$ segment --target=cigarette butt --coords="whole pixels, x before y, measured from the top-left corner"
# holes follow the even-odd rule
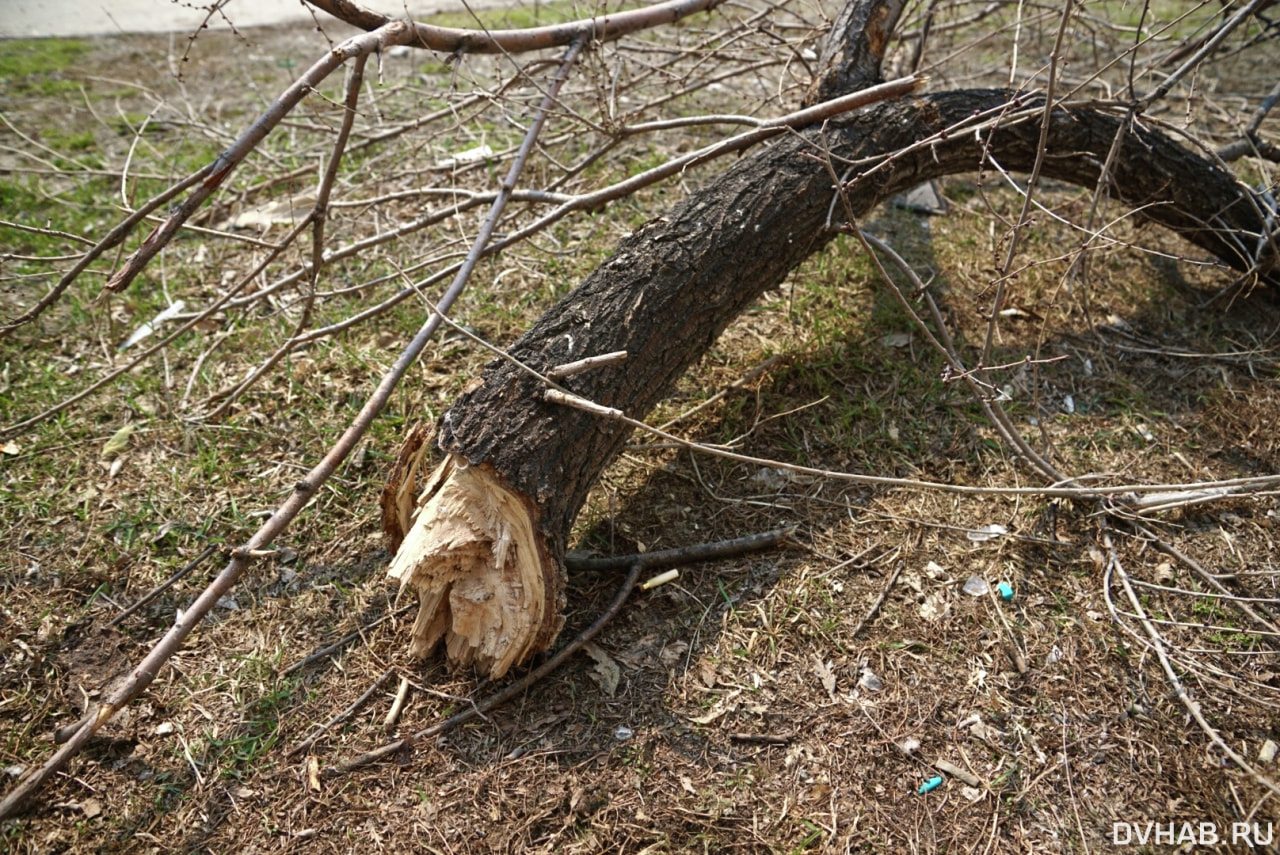
[[[651,578],[645,582],[640,586],[642,590],[648,590],[673,581],[679,578],[679,570],[672,569]]]
[[[945,760],[939,759],[933,762],[933,766],[938,770],[946,774],[959,779],[974,787],[978,787],[982,784],[981,780],[967,771]]]

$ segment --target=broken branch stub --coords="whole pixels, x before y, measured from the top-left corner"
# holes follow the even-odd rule
[[[539,529],[538,508],[524,496],[509,488],[489,465],[469,465],[463,456],[452,454],[435,470],[418,500],[416,515],[389,568],[388,575],[416,591],[420,602],[408,652],[423,659],[444,639],[449,660],[461,665],[471,665],[494,679],[503,676],[510,668],[549,646],[563,625],[564,575],[559,562],[552,560]]]

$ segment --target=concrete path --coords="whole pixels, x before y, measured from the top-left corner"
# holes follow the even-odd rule
[[[212,4],[213,0],[68,0],[0,0],[0,38],[105,35],[127,33],[189,33],[203,22],[207,14],[202,7]],[[209,20],[209,27],[226,28],[228,19],[238,27],[254,27],[310,20],[310,13],[300,0],[230,0],[222,5],[225,17],[215,13]],[[372,0],[366,5],[399,15],[407,8],[412,16],[418,17],[435,12],[461,10],[463,4],[457,0]]]

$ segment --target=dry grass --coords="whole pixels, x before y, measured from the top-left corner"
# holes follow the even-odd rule
[[[1125,616],[1118,561],[1177,656],[1177,674],[1226,743],[1250,759],[1280,734],[1277,644],[1234,600],[1208,598],[1209,582],[1099,503],[977,497],[848,486],[654,446],[644,436],[606,476],[578,522],[577,544],[607,554],[666,548],[795,525],[795,549],[685,570],[678,582],[636,596],[597,642],[620,670],[616,690],[586,655],[517,701],[391,762],[330,779],[319,769],[382,743],[396,679],[298,758],[286,753],[392,669],[413,683],[398,733],[410,733],[492,691],[469,674],[404,658],[407,621],[385,584],[376,502],[400,433],[413,418],[438,416],[487,357],[460,338],[435,343],[363,447],[136,704],[114,720],[25,817],[0,827],[5,847],[15,851],[326,851],[1079,852],[1111,851],[1113,823],[1269,823],[1280,818],[1266,791],[1213,748],[1172,691],[1139,622]],[[197,374],[192,401],[243,375],[290,327],[266,305],[212,326],[58,418],[16,437],[0,464],[0,760],[6,780],[48,755],[48,737],[151,644],[217,568],[210,560],[111,632],[99,626],[193,559],[207,544],[239,544],[332,440],[419,321],[411,307],[296,354],[217,424],[181,420],[182,382],[217,336],[227,337]],[[1123,221],[1082,282],[1065,278],[1074,236],[1044,217],[1022,245],[1023,272],[995,353],[1015,421],[1069,473],[1115,473],[1125,482],[1176,483],[1280,472],[1275,350],[1280,310],[1270,295],[1215,300],[1232,278],[1165,236]],[[796,464],[972,485],[1010,485],[1021,477],[962,384],[952,382],[853,244],[840,240],[735,325],[650,422],[658,425],[709,398],[776,354],[765,371],[679,424],[685,436]],[[87,173],[119,166],[151,104],[167,103],[146,169],[176,175],[223,144],[325,42],[313,34],[265,32],[202,35],[181,87],[165,73],[176,50],[163,39],[106,38],[77,53],[75,69],[14,72],[0,87],[12,123],[55,153],[42,173],[10,130],[0,153],[6,220],[101,235],[119,186]],[[207,293],[248,257],[228,241],[195,235],[173,249],[151,279],[120,298],[97,298],[97,279],[71,293],[51,315],[0,343],[0,412],[6,425],[45,407],[118,359],[117,344],[173,294]],[[935,280],[961,346],[982,341],[992,268],[1005,236],[991,214],[1016,217],[1020,198],[990,178],[949,180],[950,214],[929,219],[887,206],[867,225]],[[457,316],[492,341],[508,342],[634,226],[684,191],[674,186],[566,225],[540,245],[494,262]],[[1268,617],[1276,610],[1275,496],[1258,494],[1158,512],[1142,523]],[[1255,49],[1219,65],[1194,118],[1216,119],[1219,105],[1248,107],[1262,64]],[[387,82],[408,117],[449,70],[387,60]],[[613,595],[617,579],[572,575],[566,636],[591,622]],[[5,260],[4,313],[48,287],[31,262]],[[7,252],[48,256],[74,241],[3,230]],[[1053,186],[1044,203],[1079,220],[1089,208],[1089,193]],[[407,212],[391,203],[349,215],[352,237]],[[283,144],[240,178],[243,186],[293,164]],[[776,113],[778,87],[758,78],[742,109]],[[961,592],[971,575],[1013,586],[1011,602]],[[396,259],[373,253],[341,271],[359,283]],[[970,773],[921,796],[939,758]],[[373,289],[325,305],[334,318],[364,306]],[[123,453],[102,450],[123,424],[138,424]],[[324,105],[289,132],[319,152],[305,125],[325,121]],[[933,69],[949,85],[970,85],[971,69]],[[359,629],[342,647],[302,668],[289,667]],[[977,541],[968,533],[993,523],[1010,535]],[[394,148],[366,169],[388,169]]]

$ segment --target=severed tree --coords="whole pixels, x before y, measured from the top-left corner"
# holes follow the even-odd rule
[[[266,257],[175,332],[65,402],[4,429],[11,436],[61,412],[219,312],[257,305],[288,286],[299,286],[296,330],[253,371],[208,398],[200,418],[215,419],[285,357],[450,278],[422,327],[330,452],[305,477],[145,658],[86,713],[48,763],[24,776],[0,805],[0,818],[11,814],[115,713],[141,693],[209,610],[311,499],[352,450],[448,314],[481,259],[514,246],[570,213],[599,207],[719,155],[755,149],[676,207],[633,230],[602,265],[487,367],[483,375],[439,420],[435,429],[409,435],[383,497],[384,529],[396,550],[389,573],[420,598],[409,649],[421,657],[443,643],[450,659],[497,678],[552,645],[563,624],[566,549],[572,524],[593,486],[643,418],[739,314],[840,233],[860,236],[858,220],[890,197],[931,179],[965,172],[1023,173],[1025,202],[986,311],[995,330],[1010,279],[1013,248],[1028,227],[1037,182],[1054,178],[1122,201],[1238,272],[1240,289],[1278,282],[1276,209],[1269,185],[1256,190],[1231,172],[1227,161],[1243,157],[1265,164],[1277,151],[1259,130],[1280,91],[1270,93],[1229,146],[1214,149],[1151,118],[1150,111],[1265,4],[1260,0],[1230,8],[1220,21],[1169,55],[1170,66],[1147,91],[1139,89],[1131,69],[1124,97],[1101,99],[1064,80],[1058,63],[1068,25],[1079,11],[1071,1],[1046,13],[1055,31],[1043,85],[929,91],[914,73],[944,4],[923,4],[909,34],[898,33],[904,0],[850,0],[831,21],[815,53],[795,52],[811,75],[797,110],[771,122],[729,117],[752,128],[595,193],[566,194],[557,180],[541,190],[523,190],[520,179],[549,115],[561,108],[563,85],[601,43],[715,8],[716,0],[681,0],[529,31],[450,30],[393,19],[343,0],[310,0],[311,5],[366,32],[335,44],[214,161],[141,205],[70,266],[51,288],[0,328],[1,337],[35,322],[107,251],[124,247],[147,218],[168,211],[106,280],[106,294],[124,291],[225,186],[237,166],[335,70],[350,67],[333,141],[309,208],[282,240],[260,246]],[[368,59],[406,46],[461,56],[561,49],[560,58],[524,65],[512,80],[536,80],[535,97],[519,111],[524,135],[504,156],[511,166],[497,189],[489,194],[450,192],[447,207],[336,250],[324,238],[338,169],[357,144],[351,140]],[[348,319],[314,328],[321,274],[334,262],[488,204],[490,209],[462,258]],[[982,407],[1013,453],[1045,483],[1062,480],[1054,465],[1022,439],[995,399],[983,397]],[[263,289],[258,277],[307,231],[313,237],[308,262]],[[948,365],[981,392],[991,342],[967,361],[938,329]],[[630,131],[620,126],[608,141],[566,172],[569,178],[608,153]],[[955,16],[946,26],[977,25],[1004,5],[998,2]],[[512,201],[552,208],[513,223],[502,219]],[[453,107],[371,140],[406,137]],[[444,456],[427,475],[429,438]],[[903,302],[933,306],[924,287]],[[768,8],[747,19],[744,31],[772,11]],[[1139,46],[1156,38],[1138,27]]]
[[[618,414],[641,420],[734,319],[809,257],[879,204],[925,181],[998,163],[1002,168],[1089,187],[1105,182],[1115,196],[1257,281],[1276,281],[1275,210],[1219,165],[1144,126],[1139,102],[1126,111],[1079,107],[1039,95],[996,90],[964,90],[900,98],[839,119],[812,124],[739,162],[711,185],[624,239],[612,256],[484,371],[483,382],[460,398],[440,421],[436,442],[445,455],[416,500],[397,478],[387,493],[386,528],[398,550],[389,574],[418,591],[420,606],[410,650],[423,657],[443,639],[450,658],[496,677],[551,644],[562,624],[565,542],[575,517],[604,469],[618,456],[633,430]],[[825,40],[808,101],[825,102],[881,83],[884,54],[904,3],[854,0],[844,8]],[[623,351],[628,358],[550,385],[545,375],[567,362]]]

